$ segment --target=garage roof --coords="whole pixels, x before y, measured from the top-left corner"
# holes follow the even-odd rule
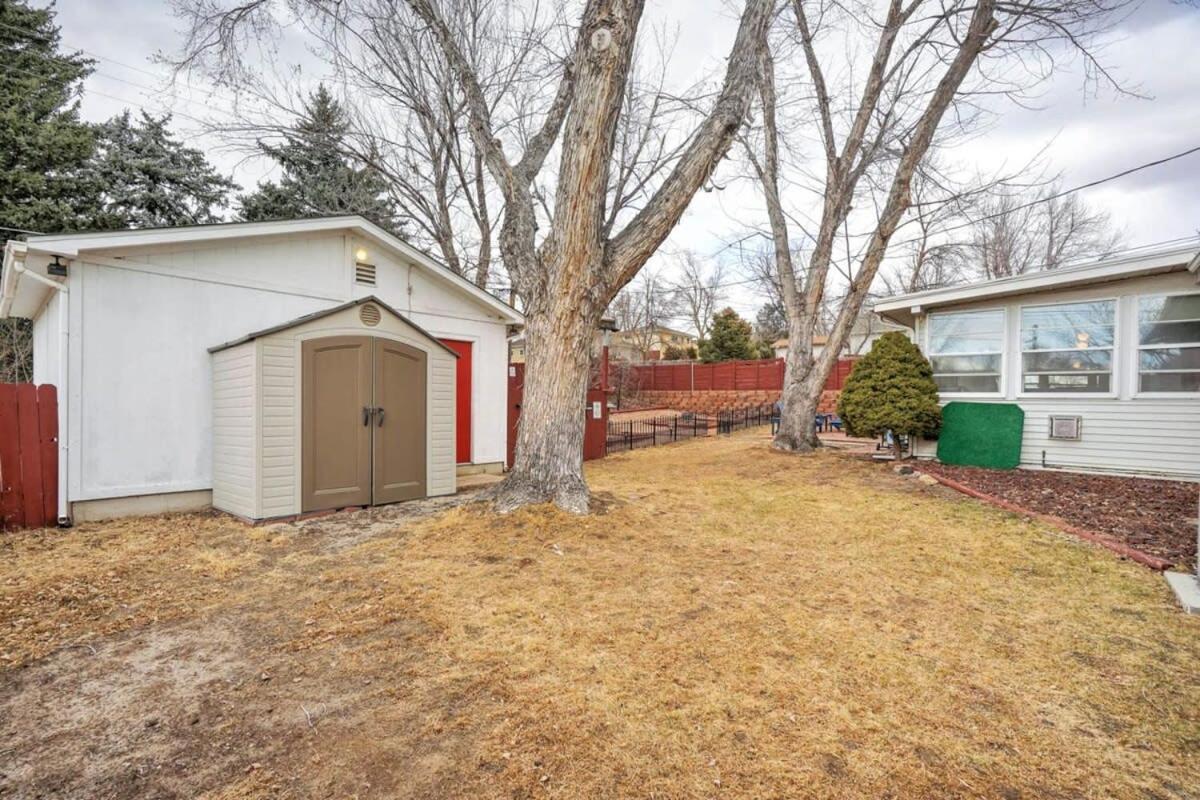
[[[418,333],[458,359],[459,355],[423,328],[410,320],[388,304],[373,295],[357,299],[329,308],[307,314],[277,325],[247,334],[239,338],[208,348],[209,353],[218,352],[268,335],[335,314],[346,309],[370,303],[374,304],[387,311],[413,329]]]
[[[168,244],[177,244],[328,231],[351,231],[399,254],[435,278],[471,296],[509,323],[522,324],[525,318],[519,311],[441,264],[425,253],[359,215],[346,215],[331,217],[261,222],[237,222],[99,232],[69,233],[31,236],[24,242],[10,241],[6,248],[0,294],[0,318],[10,315],[29,316],[29,310],[40,308],[44,299],[40,296],[51,288],[35,280],[20,280],[21,275],[14,267],[17,261],[28,262],[28,272],[44,272],[44,267],[34,263],[55,255],[73,259],[89,251]],[[45,256],[40,259],[27,258],[27,254]]]

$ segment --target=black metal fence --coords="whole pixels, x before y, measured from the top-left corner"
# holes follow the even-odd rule
[[[718,412],[711,414],[688,412],[627,420],[609,420],[607,427],[607,451],[612,452],[668,444],[679,441],[719,434],[727,434],[750,427],[769,424],[774,413],[774,406],[767,405]]]

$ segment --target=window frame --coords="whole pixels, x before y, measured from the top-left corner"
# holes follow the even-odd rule
[[[1024,304],[1018,307],[1015,343],[1016,348],[1017,390],[1016,397],[1022,399],[1044,399],[1060,397],[1084,399],[1112,399],[1120,396],[1120,388],[1124,373],[1121,364],[1123,357],[1121,298],[1117,296],[1101,296],[1059,301]],[[1075,391],[1026,391],[1025,386],[1024,356],[1026,352],[1023,343],[1025,309],[1031,309],[1102,302],[1111,302],[1113,307],[1113,331],[1112,344],[1106,348],[1087,348],[1097,350],[1108,350],[1110,354],[1110,378],[1108,391],[1103,392]],[[1046,348],[1027,352],[1069,352],[1071,348]]]
[[[1143,345],[1141,341],[1141,307],[1144,299],[1183,296],[1200,296],[1200,290],[1179,289],[1160,292],[1149,292],[1137,294],[1134,299],[1133,315],[1132,358],[1133,397],[1138,398],[1165,399],[1187,399],[1200,398],[1200,391],[1142,391],[1140,356],[1143,350],[1168,349],[1174,347],[1200,347],[1200,342],[1187,343]]]
[[[937,311],[928,313],[925,317],[924,353],[932,368],[932,359],[938,356],[984,356],[999,355],[999,368],[997,376],[997,390],[993,392],[943,392],[939,387],[938,391],[939,399],[949,402],[955,399],[992,398],[1002,398],[1006,396],[1008,369],[1009,317],[1007,307],[1002,305],[979,308],[969,308],[952,311]],[[933,353],[931,347],[933,322],[935,318],[978,313],[998,313],[1001,319],[999,351],[992,352],[948,353]],[[938,373],[933,371],[935,383]]]

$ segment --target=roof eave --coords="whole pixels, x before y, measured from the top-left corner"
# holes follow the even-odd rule
[[[1070,288],[1076,286],[1175,271],[1185,265],[1187,269],[1193,269],[1192,264],[1200,263],[1200,253],[1188,259],[1191,248],[1154,254],[1137,259],[1095,264],[1066,269],[1033,273],[966,286],[954,286],[903,295],[874,303],[875,313],[897,322],[896,312],[903,314],[914,308],[929,308],[985,299],[993,299],[1059,288]]]
[[[223,223],[208,225],[67,234],[55,234],[30,237],[28,244],[40,252],[76,258],[84,251],[126,246],[147,246],[182,241],[217,241],[261,235],[284,235],[296,233],[347,230],[359,233],[419,264],[434,276],[466,293],[493,311],[506,323],[524,324],[524,314],[462,277],[423,252],[359,215],[342,216],[297,220],[281,220],[253,223]]]
[[[23,255],[27,252],[26,243],[16,240],[9,240],[5,245],[0,273],[0,319],[7,319],[10,315],[12,306],[16,296],[20,274],[15,268],[15,261],[18,254]]]

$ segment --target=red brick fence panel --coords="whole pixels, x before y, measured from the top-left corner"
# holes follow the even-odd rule
[[[57,405],[56,388],[50,385],[35,386],[31,384],[0,384],[0,529],[35,528],[52,524],[56,519],[58,490]]]

